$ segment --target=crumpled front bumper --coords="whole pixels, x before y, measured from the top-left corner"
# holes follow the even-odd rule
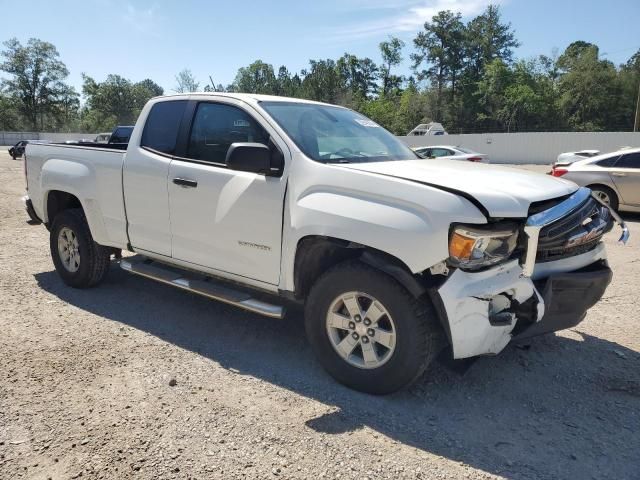
[[[459,359],[488,354],[497,354],[514,338],[520,339],[569,328],[578,324],[586,316],[586,311],[600,299],[610,282],[612,274],[607,265],[605,248],[601,243],[597,248],[583,255],[574,257],[572,262],[561,261],[545,264],[544,279],[534,274],[532,279],[523,275],[523,270],[517,260],[479,272],[466,272],[456,269],[437,291],[440,314],[452,347],[454,359]]]

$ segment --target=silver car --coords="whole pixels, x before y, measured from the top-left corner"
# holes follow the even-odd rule
[[[414,152],[419,156],[426,159],[439,159],[454,160],[489,163],[488,156],[459,146],[441,145],[433,145],[435,146],[413,147]]]
[[[569,165],[555,166],[552,171],[552,175],[575,182],[579,185],[589,187],[602,200],[611,205],[614,209],[623,211],[640,212],[640,148],[631,148],[600,155],[573,163]]]

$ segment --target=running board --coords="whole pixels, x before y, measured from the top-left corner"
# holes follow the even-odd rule
[[[284,307],[267,303],[256,299],[247,293],[233,289],[205,275],[201,275],[174,267],[144,257],[136,256],[120,260],[120,267],[125,271],[185,290],[266,316],[273,318],[284,318]]]

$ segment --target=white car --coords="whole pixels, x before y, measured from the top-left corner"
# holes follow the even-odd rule
[[[414,136],[437,135],[448,135],[441,123],[435,122],[431,122],[426,124],[420,124],[410,131],[406,136]]]
[[[601,152],[598,150],[590,150],[586,149],[588,150],[583,150],[571,152],[567,152],[559,154],[556,160],[552,165],[552,167],[557,166],[562,166],[569,165],[577,161],[582,160],[593,157],[599,154]]]
[[[105,278],[115,256],[122,270],[273,318],[282,318],[287,305],[302,305],[309,344],[326,370],[341,382],[357,390],[378,394],[389,393],[412,383],[448,344],[453,359],[498,354],[513,340],[576,326],[604,293],[612,277],[601,236],[611,228],[616,214],[593,197],[590,190],[554,177],[515,169],[446,160],[435,162],[421,160],[395,136],[361,114],[345,108],[306,100],[258,95],[212,92],[156,97],[144,106],[124,151],[100,145],[28,145],[26,151],[27,207],[48,227],[52,260],[62,281],[75,289],[95,286]],[[238,336],[236,350],[252,349]],[[138,254],[120,259],[122,249]],[[141,298],[141,309],[152,299]]]
[[[430,159],[440,159],[466,161],[484,163],[490,163],[487,155],[470,150],[462,147],[445,145],[441,146],[434,146],[414,147],[413,149],[421,158]]]

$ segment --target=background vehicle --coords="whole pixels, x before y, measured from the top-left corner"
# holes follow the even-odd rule
[[[471,163],[422,161],[398,139],[374,122],[349,109],[305,100],[246,94],[201,93],[154,98],[143,108],[125,151],[100,145],[29,145],[25,163],[28,203],[50,231],[50,250],[56,270],[66,284],[78,288],[94,287],[106,277],[112,256],[126,249],[139,255],[120,259],[121,269],[270,317],[282,317],[289,302],[305,305],[305,328],[312,348],[327,371],[339,381],[355,389],[378,394],[392,392],[413,382],[448,343],[453,359],[499,353],[514,338],[522,338],[575,326],[601,297],[612,278],[601,237],[613,226],[611,209],[595,200],[588,189],[542,174]]]
[[[552,163],[552,167],[557,165],[558,166],[563,166],[568,165],[576,161],[582,160],[593,157],[599,154],[601,152],[598,150],[579,150],[581,151],[567,152],[559,154],[555,162]]]
[[[412,149],[422,158],[429,159],[437,158],[451,160],[467,161],[485,163],[489,163],[488,156],[462,147],[444,145],[446,146],[433,146],[417,147]]]
[[[29,143],[29,140],[24,140],[18,142],[13,146],[8,149],[9,154],[11,155],[14,160],[18,158],[16,157],[21,157],[24,153],[26,145]]]
[[[109,143],[109,141],[111,137],[111,132],[107,132],[105,133],[100,133],[95,137],[94,142],[97,143]]]
[[[589,187],[599,198],[617,210],[640,212],[640,148],[626,148],[623,149],[576,162],[566,166],[555,166],[552,171],[553,176],[560,177],[575,182],[576,184]]]
[[[448,135],[444,128],[440,123],[435,122],[431,122],[427,124],[420,124],[417,126],[406,135],[410,136],[438,135]]]
[[[19,157],[24,156],[26,147],[29,144],[44,143],[48,143],[48,140],[25,140],[17,142],[13,147],[11,147],[7,150],[14,160]]]
[[[121,144],[126,145],[129,141],[134,128],[134,126],[117,126],[111,134],[107,143],[110,144]]]

